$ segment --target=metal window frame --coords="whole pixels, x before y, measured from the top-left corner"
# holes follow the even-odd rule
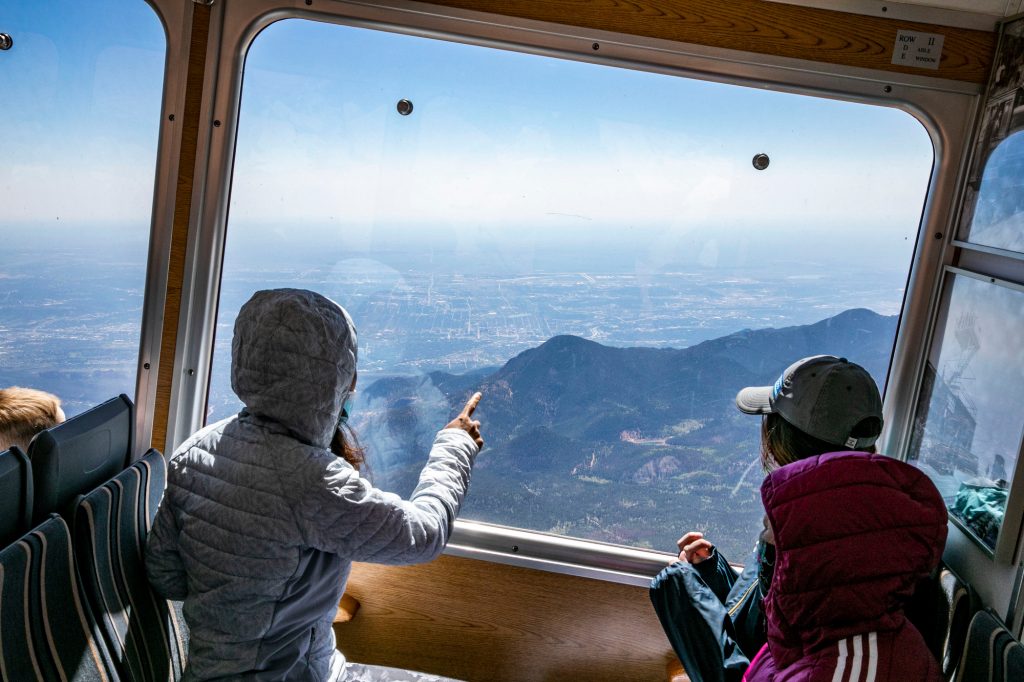
[[[1024,437],[1017,452],[1018,459],[1011,477],[1009,497],[995,552],[981,543],[970,530],[951,517],[951,526],[957,530],[949,534],[944,560],[977,590],[983,602],[996,608],[1011,630],[1015,628],[1019,635],[1024,634]],[[951,287],[953,275],[965,276],[998,286],[1024,292],[1024,254],[956,240],[953,249],[956,266],[947,266],[940,287],[940,297],[928,335],[928,344],[921,350],[926,358],[930,356],[938,334],[942,333],[939,322],[948,306],[947,284]],[[914,407],[919,399],[915,394]]]
[[[191,29],[192,4],[171,0],[144,0],[153,10],[164,29],[166,44],[162,101],[160,109],[161,123],[159,130],[149,244],[147,259],[138,361],[136,370],[135,413],[136,442],[142,450],[148,447],[152,437],[163,326],[164,310],[173,227],[175,192],[178,172],[182,131],[181,113],[184,109],[186,69],[176,67],[187,64]],[[178,125],[169,124],[168,116],[177,112]]]
[[[917,75],[905,75],[706,47],[422,4],[406,0],[317,0],[313,6],[302,0],[226,0],[213,6],[202,109],[190,235],[182,294],[181,318],[166,448],[169,452],[202,424],[210,372],[244,59],[251,42],[264,27],[283,18],[303,18],[718,82],[899,108],[918,118],[932,139],[935,155],[887,383],[884,447],[896,453],[911,418],[929,330],[944,265],[949,264],[952,218],[968,140],[978,109],[981,86]],[[643,584],[663,567],[670,555],[459,520],[448,553],[631,584]]]
[[[943,559],[976,589],[984,603],[997,608],[1010,629],[1024,632],[1024,514],[1021,485],[1024,480],[1024,467],[1018,466],[1014,474],[1004,520],[995,552],[991,552],[957,522],[952,521]],[[949,231],[954,237],[945,258],[948,264],[944,272],[934,284],[935,296],[921,351],[921,369],[912,388],[906,408],[915,412],[922,385],[924,363],[930,355],[945,302],[942,298],[950,272],[988,281],[1019,290],[1024,286],[1024,257],[1021,253],[971,242],[968,227],[960,224],[967,179],[968,165],[974,162],[973,154],[980,152],[971,138],[969,151],[965,151],[957,201],[957,213],[951,217]],[[909,447],[910,425],[904,429],[899,448],[891,451],[905,458]],[[1005,19],[999,24],[1000,40],[997,56],[1002,45],[1002,35],[1005,25],[1021,20],[1024,15],[1018,14]],[[988,105],[984,98],[979,104],[979,117],[981,108]],[[1024,456],[1023,443],[1017,457]],[[981,133],[975,127],[972,138]]]
[[[961,249],[974,251],[1013,260],[1024,261],[1024,253],[1012,251],[1000,248],[958,239],[953,244],[956,248]]]

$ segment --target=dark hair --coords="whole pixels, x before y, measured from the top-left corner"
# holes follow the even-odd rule
[[[764,415],[761,432],[761,454],[762,464],[766,471],[810,457],[830,452],[845,451],[853,449],[845,446],[825,442],[802,431],[788,422],[778,414],[773,413]],[[852,430],[850,436],[860,438],[879,435],[882,425],[881,420],[876,417],[869,417],[860,421]],[[877,452],[876,447],[872,445],[858,450],[873,453]]]
[[[342,458],[359,472],[366,464],[364,448],[359,444],[358,439],[354,431],[346,424],[340,424],[336,429],[330,445],[331,452]]]

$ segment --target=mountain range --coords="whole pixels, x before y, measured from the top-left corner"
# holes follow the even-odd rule
[[[411,492],[435,432],[447,422],[474,390],[484,394],[477,412],[487,445],[478,462],[463,517],[611,542],[669,549],[682,531],[693,529],[715,534],[720,546],[734,554],[747,548],[760,515],[757,418],[737,412],[733,401],[739,388],[772,384],[790,363],[805,356],[824,353],[845,357],[864,366],[880,384],[884,383],[898,318],[856,308],[810,325],[742,331],[685,348],[615,348],[574,336],[557,336],[508,360],[504,365],[456,375],[437,371],[423,376],[383,378],[361,391],[355,427],[367,449],[375,483],[405,496]]]

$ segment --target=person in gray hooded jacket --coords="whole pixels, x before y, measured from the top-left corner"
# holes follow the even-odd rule
[[[475,393],[461,414],[437,434],[419,482],[408,501],[373,487],[347,461],[331,452],[347,397],[355,387],[357,348],[355,327],[344,308],[311,291],[284,289],[258,292],[239,310],[232,343],[232,388],[245,406],[241,413],[198,431],[177,449],[169,463],[167,488],[148,539],[145,567],[152,586],[167,599],[184,601],[184,614],[190,629],[190,652],[186,680],[346,680],[344,657],[335,648],[332,622],[353,561],[400,564],[430,561],[442,552],[466,494],[473,462],[483,443],[472,413],[481,395]]]

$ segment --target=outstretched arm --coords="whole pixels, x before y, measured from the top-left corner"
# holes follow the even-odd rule
[[[459,416],[436,436],[428,461],[409,501],[373,487],[346,463],[338,459],[329,464],[325,479],[307,481],[303,488],[308,491],[299,504],[297,519],[310,545],[358,561],[394,564],[418,563],[435,559],[445,547],[467,491],[473,462],[483,442],[479,432],[479,423],[471,419],[481,395],[476,393]]]

